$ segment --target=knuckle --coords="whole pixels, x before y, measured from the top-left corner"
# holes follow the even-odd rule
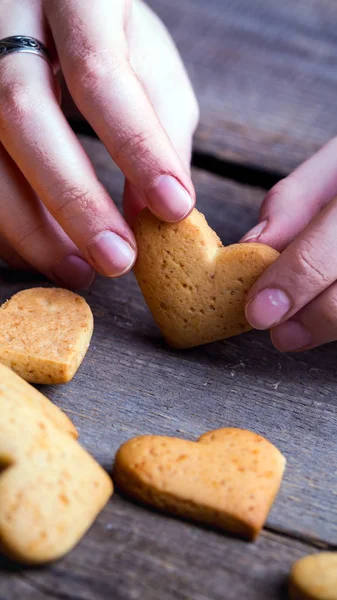
[[[151,156],[151,140],[154,134],[150,131],[141,131],[137,133],[131,132],[125,132],[124,139],[116,146],[116,160],[126,160],[131,165],[137,161],[144,161]]]
[[[13,261],[20,257],[19,259],[22,263],[25,262],[20,256],[24,256],[31,255],[31,250],[36,243],[43,245],[48,242],[49,233],[45,223],[39,221],[37,222],[22,222],[14,227],[12,226],[9,231],[6,231],[6,237],[1,235],[0,238],[0,256],[2,256],[10,266],[13,266]]]
[[[284,199],[293,198],[297,198],[301,192],[301,188],[294,176],[289,176],[284,178],[279,181],[271,188],[266,197],[264,201],[264,209],[268,208],[281,201],[284,206]]]
[[[16,231],[16,238],[15,242],[19,252],[24,250],[29,245],[32,238],[42,237],[43,238],[45,234],[45,227],[42,223],[38,223],[38,224],[31,226],[28,225],[20,230]]]
[[[329,285],[330,281],[325,271],[324,266],[315,260],[315,249],[309,241],[302,240],[298,245],[295,254],[295,272],[301,277],[312,283]]]
[[[76,91],[90,89],[91,92],[94,92],[96,87],[101,85],[105,80],[119,77],[123,66],[110,51],[104,51],[90,50],[86,49],[79,53],[73,52],[69,54],[69,58],[68,69],[71,80]]]
[[[77,218],[81,215],[85,214],[88,216],[94,216],[96,212],[96,205],[93,194],[77,186],[66,186],[62,184],[59,189],[54,189],[50,195],[52,196],[53,214],[56,219],[59,218],[70,221]]]
[[[9,81],[0,85],[0,128],[6,130],[9,124],[19,125],[24,121],[26,117],[30,115],[32,110],[37,103],[36,96],[31,87],[23,83],[15,81]]]

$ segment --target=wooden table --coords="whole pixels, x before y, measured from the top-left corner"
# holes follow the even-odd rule
[[[79,430],[81,443],[110,471],[115,451],[122,442],[138,434],[155,433],[194,439],[208,429],[235,425],[254,430],[274,442],[287,457],[288,464],[281,490],[260,538],[253,544],[165,516],[133,504],[116,494],[76,549],[61,561],[44,569],[25,569],[2,558],[0,564],[0,600],[8,600],[234,600],[277,600],[286,597],[286,579],[293,560],[322,548],[337,548],[337,422],[336,377],[337,347],[333,345],[302,354],[281,355],[272,346],[266,333],[255,332],[186,352],[173,352],[164,344],[131,274],[119,280],[99,279],[85,295],[95,315],[95,330],[89,353],[74,380],[66,386],[46,387],[43,391],[71,417]],[[336,134],[337,59],[336,12],[333,0],[283,0],[281,4],[264,0],[152,0],[152,4],[167,22],[181,50],[198,93],[202,112],[201,123],[196,135],[193,175],[198,194],[198,206],[226,244],[236,241],[256,220],[258,208],[266,188]],[[121,197],[122,179],[99,140],[81,135],[81,141],[93,161],[99,177],[115,200]],[[21,289],[42,283],[3,269],[0,301]]]

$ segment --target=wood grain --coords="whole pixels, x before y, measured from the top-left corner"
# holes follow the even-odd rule
[[[337,133],[337,124],[335,107],[337,62],[336,5],[332,0],[285,0],[281,2],[268,2],[264,0],[207,0],[150,0],[150,4],[164,20],[176,41],[195,87],[201,108],[201,121],[195,140],[195,147],[199,150],[225,159],[275,170],[285,173],[292,169]]]
[[[318,545],[337,545],[337,475],[335,460],[337,449],[336,344],[303,354],[282,355],[273,348],[266,333],[255,332],[185,352],[172,351],[167,348],[153,322],[131,273],[120,280],[99,279],[84,295],[92,307],[95,319],[94,336],[87,356],[74,380],[65,386],[45,387],[43,391],[67,412],[79,429],[81,443],[109,470],[119,444],[137,434],[155,433],[194,439],[207,430],[220,427],[235,426],[251,429],[265,436],[278,446],[287,458],[288,464],[280,493],[268,519],[267,527],[257,544],[252,545],[137,507],[116,495],[77,549],[62,561],[47,569],[22,571],[5,562],[0,575],[0,600],[22,598],[38,600],[46,598],[75,599],[178,599],[209,600],[226,599],[271,600],[285,597],[282,590],[291,561],[311,550],[310,541]],[[195,170],[193,174],[198,194],[198,205],[225,243],[235,242],[254,223],[263,192]],[[82,143],[92,159],[99,177],[115,200],[120,202],[122,179],[103,147],[97,140],[82,138]],[[0,301],[4,300],[20,289],[41,284],[38,279],[24,279],[4,268],[1,275]]]
[[[157,514],[115,496],[77,548],[63,560],[44,569],[16,569],[12,564],[12,572],[8,570],[8,563],[0,567],[0,600],[42,600],[55,598],[61,600],[224,600],[236,600],[240,598],[250,600],[279,600],[286,598],[285,589],[288,574],[293,561],[313,550],[300,542],[265,533],[254,545]]]

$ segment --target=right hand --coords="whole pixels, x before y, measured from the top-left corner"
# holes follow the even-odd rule
[[[323,344],[337,340],[337,267],[336,263],[337,245],[337,169],[336,164],[337,138],[334,138],[316,153],[293,171],[288,177],[277,183],[267,195],[262,205],[259,224],[244,237],[242,241],[256,241],[268,244],[283,252],[280,256],[261,276],[249,291],[246,301],[246,316],[251,325],[258,329],[271,329],[271,338],[276,348],[283,352],[307,350]]]

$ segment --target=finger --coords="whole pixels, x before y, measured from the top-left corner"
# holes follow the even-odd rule
[[[124,190],[123,197],[123,210],[125,218],[131,228],[133,228],[136,218],[139,212],[144,209],[146,205],[143,200],[138,193],[135,187],[127,180],[125,180]]]
[[[17,55],[13,54],[0,61],[0,136],[6,149],[45,206],[90,264],[104,275],[113,277],[128,271],[133,265],[135,258],[135,242],[133,234],[121,216],[104,188],[98,181],[92,166],[81,145],[65,119],[56,100],[53,88],[55,82],[50,68],[43,60],[36,59],[27,71],[26,54]]]
[[[186,168],[190,171],[193,135],[199,119],[199,110],[196,98],[180,56],[171,38],[162,22],[145,3],[136,2],[133,8],[132,30],[128,29],[127,34],[132,66],[139,75],[144,84],[146,91],[160,121]],[[139,211],[143,209],[145,204],[135,187],[130,182],[126,181],[124,193],[124,214],[127,221],[132,226]]]
[[[159,119],[186,168],[190,169],[192,145],[192,138],[199,120],[199,109],[196,97],[185,68],[175,45],[165,26],[153,11],[143,2],[135,2],[133,8],[133,18],[127,32],[130,61],[145,87],[146,91]]]
[[[272,341],[276,348],[283,352],[292,351],[298,351],[308,349],[330,342],[337,340],[337,283],[335,283],[326,290],[296,314],[294,318],[279,325],[271,331],[271,335]]]
[[[27,271],[32,270],[31,265],[22,259],[13,249],[6,239],[6,238],[0,235],[0,260],[3,260],[9,266],[14,269],[27,270]]]
[[[268,193],[262,205],[259,223],[242,238],[241,242],[256,241],[270,245],[281,251],[304,229],[319,212],[337,193],[337,164],[336,160],[337,146],[337,138],[334,138],[314,155],[306,161],[290,175],[276,184]]]
[[[336,233],[337,211],[337,198],[331,202],[279,257],[262,275],[250,290],[247,297],[246,314],[248,320],[252,326],[258,329],[267,329],[282,321],[291,317],[334,282],[337,278],[337,264],[334,258],[337,253],[337,238]]]
[[[77,288],[87,287],[94,279],[94,270],[80,256],[78,250],[48,213],[44,207],[35,195],[14,163],[0,144],[0,179],[1,183],[0,196],[0,231],[2,235],[2,248],[0,248],[1,256],[13,267],[22,268],[21,262],[27,263],[57,283],[66,287]]]
[[[126,5],[108,0],[96,0],[95,4],[88,0],[53,0],[45,3],[46,12],[56,44],[62,68],[70,91],[80,110],[90,123],[112,156],[149,208],[162,219],[174,222],[186,216],[192,210],[195,200],[194,189],[188,172],[182,163],[159,120],[142,85],[128,61],[126,43],[123,31],[126,13],[121,9]]]

